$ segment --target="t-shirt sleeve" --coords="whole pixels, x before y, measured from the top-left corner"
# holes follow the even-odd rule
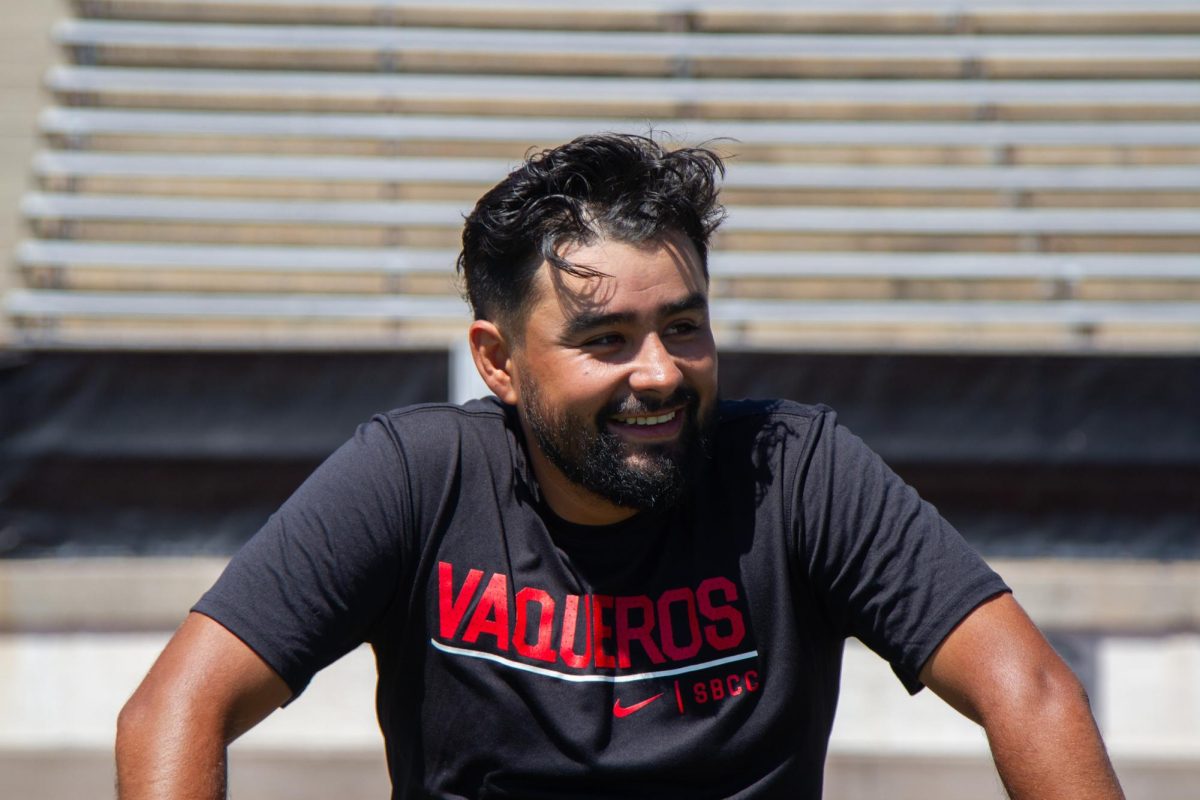
[[[888,661],[911,694],[922,689],[918,674],[935,649],[964,617],[986,600],[1009,589],[931,504],[924,501],[857,437],[837,423],[831,412],[818,419],[800,499],[802,560],[832,626],[844,636],[855,636]]]
[[[391,427],[380,417],[359,427],[354,437],[327,459],[234,557],[219,579],[192,609],[215,620],[247,644],[286,681],[296,698],[318,671],[365,641],[397,596],[403,557],[403,532],[411,523],[402,487],[408,483],[401,451]]]

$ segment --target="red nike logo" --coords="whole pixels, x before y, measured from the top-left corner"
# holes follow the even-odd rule
[[[614,715],[619,718],[624,718],[629,716],[647,706],[664,695],[661,693],[627,707],[622,706],[619,699],[615,701],[613,709]]]

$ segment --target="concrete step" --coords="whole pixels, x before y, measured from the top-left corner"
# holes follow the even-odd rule
[[[167,639],[168,633],[0,635],[0,788],[5,796],[63,800],[109,792],[112,785],[112,745],[116,715]],[[883,661],[853,640],[847,645],[838,715],[831,740],[826,797],[840,800],[1005,798],[991,765],[982,731],[927,691],[910,698]],[[299,699],[244,736],[230,750],[230,780],[232,795],[272,799],[387,796],[387,779],[374,709],[374,661],[369,649],[359,648],[318,675]],[[1194,676],[1200,668],[1200,635],[1176,635],[1147,637],[1101,636],[1094,641],[1098,683],[1090,688],[1099,722],[1128,796],[1170,800],[1191,800],[1200,774],[1200,707],[1195,703]]]

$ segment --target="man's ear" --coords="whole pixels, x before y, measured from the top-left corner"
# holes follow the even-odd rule
[[[471,355],[481,377],[491,391],[504,402],[514,406],[517,402],[518,394],[516,387],[516,378],[510,343],[495,324],[487,320],[476,320],[470,326],[468,336]]]

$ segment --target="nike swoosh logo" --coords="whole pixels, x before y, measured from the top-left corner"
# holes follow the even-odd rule
[[[647,706],[663,696],[663,693],[659,694],[627,707],[621,705],[621,701],[619,699],[614,702],[613,711],[614,715],[618,718],[624,718],[629,716]]]

